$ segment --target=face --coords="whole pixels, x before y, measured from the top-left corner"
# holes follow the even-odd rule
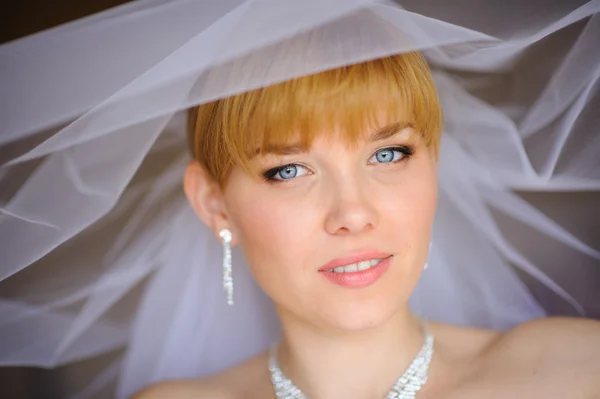
[[[405,307],[426,261],[436,202],[436,163],[431,152],[417,132],[409,126],[398,124],[370,132],[357,145],[349,146],[340,134],[328,138],[317,135],[310,148],[305,150],[293,144],[253,158],[254,177],[239,169],[232,170],[223,190],[221,199],[225,226],[232,230],[236,243],[241,246],[252,273],[263,290],[273,299],[281,313],[289,314],[315,325],[338,330],[354,330],[372,327],[384,322]]]

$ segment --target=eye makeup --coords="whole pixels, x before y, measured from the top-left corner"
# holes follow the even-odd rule
[[[388,146],[377,149],[370,157],[368,163],[370,166],[385,165],[392,165],[407,161],[414,153],[414,150],[412,146],[402,145],[397,146]],[[269,183],[282,183],[290,181],[307,174],[312,174],[308,167],[298,163],[288,163],[282,165],[264,170],[261,173],[263,180]],[[392,153],[392,157],[390,161],[382,161],[378,158],[385,159],[385,156],[377,158],[378,153],[379,154],[385,153],[386,151]],[[378,159],[375,163],[370,161],[374,158]],[[397,158],[393,153],[400,154]]]

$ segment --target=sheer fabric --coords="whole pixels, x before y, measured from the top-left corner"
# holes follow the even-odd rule
[[[600,1],[529,2],[460,0],[456,2],[337,0],[218,0],[142,0],[1,46],[0,168],[0,364],[54,367],[126,346],[125,357],[103,371],[80,397],[90,395],[113,378],[119,378],[118,397],[123,397],[152,382],[168,378],[204,376],[226,368],[266,348],[280,333],[272,305],[252,280],[240,252],[234,252],[235,307],[227,307],[221,284],[220,245],[190,210],[179,186],[188,157],[185,145],[185,110],[192,106],[287,79],[405,51],[421,50],[431,63],[446,117],[439,166],[440,195],[428,268],[411,299],[413,310],[425,317],[463,325],[503,328],[552,313],[600,316],[600,245],[594,237],[600,222],[597,210],[600,189],[599,76]]]

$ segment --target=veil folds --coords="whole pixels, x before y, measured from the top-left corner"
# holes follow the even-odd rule
[[[1,91],[0,128],[0,364],[55,367],[126,348],[77,396],[86,398],[117,377],[120,398],[156,380],[212,374],[264,349],[280,332],[273,306],[254,283],[239,252],[234,253],[235,306],[227,307],[221,285],[220,245],[195,217],[181,193],[181,177],[188,158],[185,143],[186,108],[291,78],[401,52],[421,50],[431,64],[446,118],[439,165],[440,195],[428,268],[410,300],[414,311],[428,318],[459,324],[503,328],[549,314],[600,316],[600,245],[598,239],[600,191],[599,76],[600,2],[488,1],[461,0],[447,4],[433,1],[293,0],[141,0],[0,46]],[[286,51],[314,37],[319,40],[301,52]]]

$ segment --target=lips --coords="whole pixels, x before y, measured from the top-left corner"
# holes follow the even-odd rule
[[[376,251],[364,251],[359,253],[353,254],[335,259],[329,262],[320,268],[319,271],[327,271],[334,270],[339,267],[344,267],[349,266],[355,264],[358,266],[362,262],[363,262],[372,261],[382,260],[390,257],[392,254]]]
[[[337,285],[348,288],[362,288],[374,284],[386,271],[391,263],[392,255],[385,253],[373,251],[369,251],[358,254],[348,256],[336,259],[328,263],[319,269],[320,274],[327,278],[330,281]]]

